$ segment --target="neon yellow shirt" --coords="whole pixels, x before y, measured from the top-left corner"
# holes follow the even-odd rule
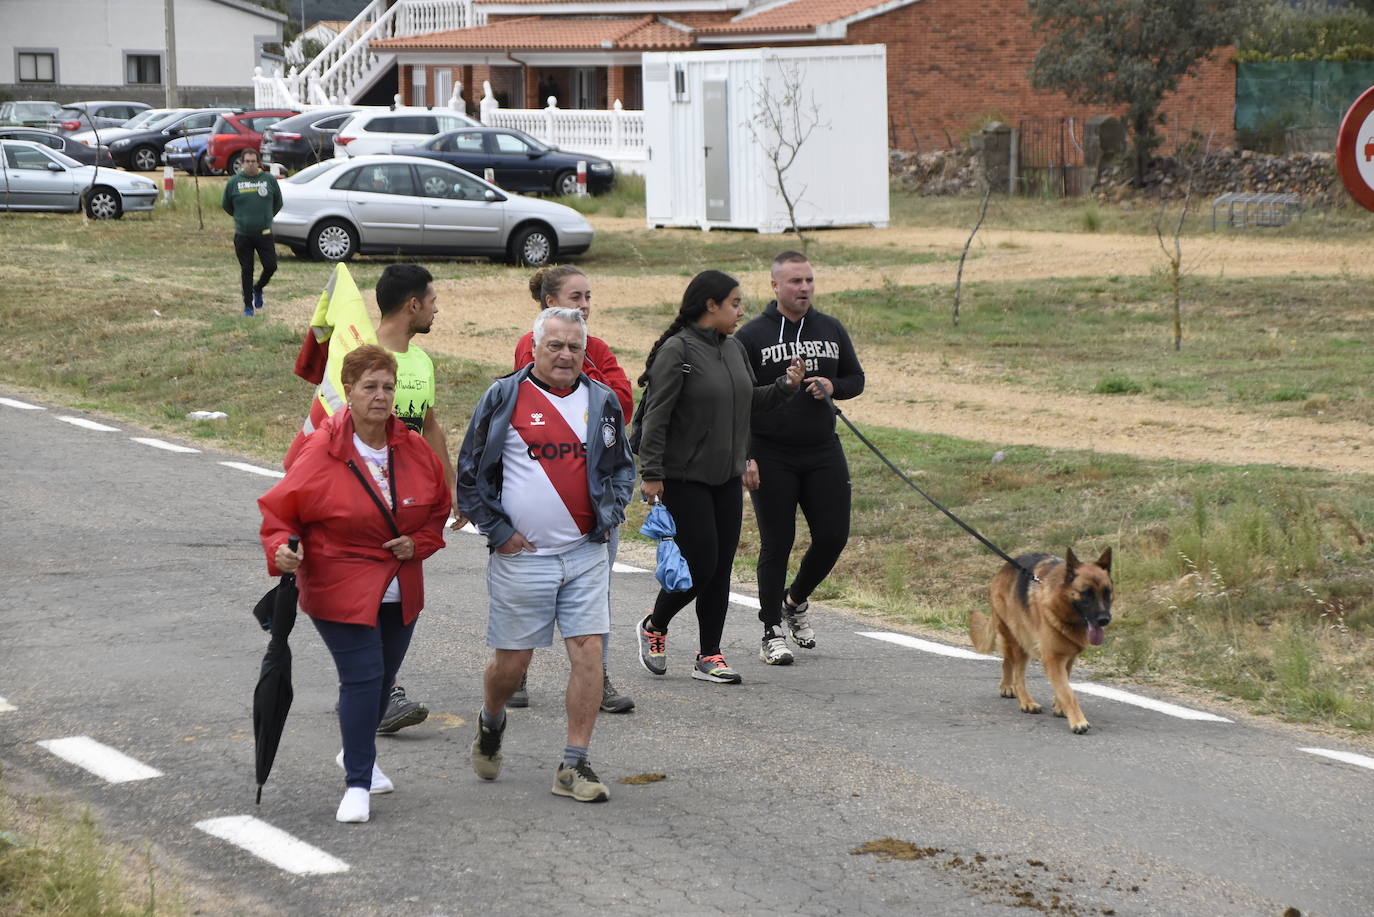
[[[435,377],[431,358],[420,348],[412,343],[406,352],[393,352],[398,367],[395,401],[395,414],[412,430],[422,434],[425,417],[435,400]]]

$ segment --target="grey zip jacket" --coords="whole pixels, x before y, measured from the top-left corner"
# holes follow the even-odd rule
[[[503,450],[520,385],[533,370],[533,363],[496,381],[481,398],[470,421],[457,461],[456,505],[487,538],[488,548],[493,551],[517,532],[501,504],[503,473]],[[611,389],[580,374],[578,384],[589,387],[586,441],[589,496],[598,518],[590,537],[594,542],[605,542],[611,529],[625,522],[624,508],[632,496],[635,469],[628,447],[620,404]]]
[[[692,323],[664,342],[649,370],[650,379],[641,416],[640,469],[644,481],[683,480],[717,486],[743,474],[749,446],[751,414],[772,409],[786,402],[797,389],[788,387],[786,374],[765,385],[758,385],[740,341]]]

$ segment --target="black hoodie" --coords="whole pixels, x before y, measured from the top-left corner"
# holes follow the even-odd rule
[[[799,353],[806,362],[804,377],[823,376],[832,382],[834,400],[850,399],[862,393],[865,382],[864,372],[845,329],[840,321],[811,306],[800,321],[793,322],[779,311],[776,301],[771,301],[762,314],[747,323],[735,336],[743,345],[758,383],[763,385],[784,374],[793,357]],[[811,446],[825,444],[834,438],[835,416],[825,401],[816,399],[803,389],[779,407],[752,415],[752,436],[769,444],[785,446]]]

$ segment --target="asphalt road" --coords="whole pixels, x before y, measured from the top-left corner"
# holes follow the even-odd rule
[[[1374,911],[1374,874],[1369,867],[1374,770],[1299,750],[1359,751],[1327,736],[1250,721],[1194,721],[1092,695],[1081,698],[1093,730],[1075,737],[1060,718],[1024,715],[998,696],[996,662],[943,656],[863,636],[872,623],[820,609],[818,647],[785,669],[758,663],[754,611],[734,608],[724,648],[746,683],[720,687],[688,678],[695,625],[688,611],[670,637],[669,675],[654,679],[636,664],[632,624],[652,600],[650,575],[616,574],[612,675],[639,709],[599,720],[591,760],[613,791],[608,804],[584,806],[548,792],[564,739],[561,694],[567,663],[557,650],[537,654],[531,673],[532,708],[510,713],[502,778],[485,784],[470,772],[468,751],[484,662],[485,551],[479,538],[459,533],[426,565],[429,597],[401,681],[434,712],[426,723],[379,742],[379,761],[399,789],[374,800],[370,824],[342,826],[332,819],[341,792],[332,662],[306,621],[294,633],[296,703],[261,807],[253,806],[251,696],[265,639],[248,612],[267,587],[254,500],[273,480],[221,464],[241,456],[169,452],[131,439],[153,435],[104,418],[88,418],[119,429],[96,431],[58,419],[87,416],[1,391],[0,458],[7,473],[0,511],[7,599],[0,610],[0,761],[10,785],[87,801],[110,833],[139,847],[147,839],[202,913],[447,915],[557,913],[998,915],[1036,909],[1071,915],[1275,915],[1366,915]],[[294,874],[195,826],[233,816],[252,816],[340,861],[329,874]],[[161,773],[114,784],[59,757],[39,742],[85,736]],[[886,838],[907,860],[854,852]],[[1031,687],[1047,708],[1051,692],[1037,668]],[[667,779],[637,786],[617,781],[651,772]]]

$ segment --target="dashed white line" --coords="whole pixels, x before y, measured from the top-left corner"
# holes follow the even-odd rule
[[[15,711],[17,709],[4,698],[0,696],[0,713]]]
[[[965,659],[986,660],[999,660],[1000,657],[982,654],[959,647],[925,640],[904,634],[881,632],[858,632],[858,635],[948,657]]]
[[[350,868],[347,863],[271,825],[251,816],[226,816],[195,823],[197,829],[235,845],[285,871],[298,875],[318,875],[344,872]]]
[[[739,605],[757,610],[761,607],[758,599],[753,597],[733,592],[730,592],[728,596],[730,602]]]
[[[652,571],[634,566],[616,562],[612,568],[613,572],[622,573],[648,573]]]
[[[24,402],[8,398],[0,397],[0,404],[9,407],[21,410],[36,411],[42,411],[47,409],[41,406],[29,404]]]
[[[1079,683],[1071,682],[1070,686],[1075,692],[1093,695],[1148,709],[1178,718],[1188,720],[1230,723],[1230,719],[1209,713],[1135,694],[1112,687],[1094,683]]]
[[[131,437],[132,441],[167,451],[179,453],[200,453],[201,450],[172,443],[162,440],[154,438],[136,437]]]
[[[1374,758],[1354,753],[1310,747],[1302,747],[1300,751],[1368,769],[1374,770]]]
[[[86,736],[79,736],[53,740],[40,741],[36,744],[57,756],[90,772],[111,783],[122,783],[162,776],[162,772]]]
[[[58,415],[56,419],[76,426],[95,431],[104,432],[118,432],[119,428],[99,423],[85,418],[63,415]]]
[[[228,461],[220,461],[220,465],[234,469],[269,477],[278,478],[284,478],[286,473],[271,469],[265,468],[247,463]]]

